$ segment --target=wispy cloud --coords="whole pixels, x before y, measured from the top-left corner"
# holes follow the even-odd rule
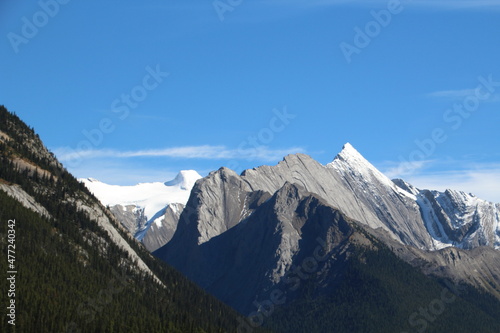
[[[403,178],[409,175],[415,174],[419,172],[429,165],[434,162],[431,160],[422,160],[418,161],[410,162],[412,161],[396,162],[387,161],[379,165],[379,166],[385,175],[391,179],[396,178]]]
[[[192,146],[172,147],[160,149],[130,150],[125,151],[110,149],[98,149],[77,151],[66,147],[52,149],[58,160],[68,167],[73,174],[80,178],[95,178],[110,184],[131,185],[141,182],[167,181],[174,178],[178,171],[185,169],[194,169],[203,176],[222,166],[228,167],[239,173],[245,168],[251,167],[255,164],[271,162],[276,163],[288,154],[306,152],[303,148],[295,147],[280,149],[274,149],[264,146],[243,150],[224,146],[202,145],[200,146]],[[158,162],[158,158],[170,159],[167,161]]]
[[[500,8],[500,0],[435,0],[437,1],[429,0],[413,0],[412,3],[416,5],[445,9],[470,9],[474,8],[479,9],[483,9],[487,10],[493,8]]]
[[[398,164],[385,162],[386,168],[380,167],[389,178],[402,178],[418,188],[444,191],[448,189],[458,190],[473,194],[484,200],[500,203],[500,163],[473,163],[461,161],[449,161],[445,162],[431,161],[424,161],[406,166],[404,162]],[[462,168],[456,168],[458,164]],[[450,168],[454,164],[454,168]]]
[[[444,90],[432,92],[425,95],[430,98],[436,98],[440,99],[453,101],[457,100],[464,99],[470,96],[477,96],[477,92],[476,89],[457,89],[453,90]],[[500,101],[500,94],[493,94],[485,100],[483,102],[491,103]]]
[[[428,97],[437,98],[453,99],[457,99],[464,98],[468,96],[473,96],[475,93],[475,89],[462,89],[460,90],[445,90],[433,92],[428,94]]]
[[[409,176],[406,180],[419,188],[434,189],[442,191],[446,189],[451,189],[460,190],[468,193],[472,193],[482,199],[498,203],[500,203],[500,164],[495,165],[485,165],[472,169],[458,170],[454,171],[438,172]]]
[[[108,164],[101,161],[98,165],[89,165],[85,164],[71,169],[71,172],[79,178],[92,178],[113,185],[134,185],[139,183],[158,182],[164,182],[174,179],[177,174],[180,170],[168,169],[130,167],[113,163]],[[204,175],[199,171],[200,174]]]
[[[79,159],[112,158],[132,158],[155,157],[161,157],[185,159],[194,159],[217,160],[230,159],[259,160],[263,162],[275,161],[288,154],[295,153],[303,153],[305,149],[298,147],[293,147],[282,149],[271,149],[265,146],[260,146],[255,148],[239,149],[231,149],[224,146],[203,145],[201,146],[194,146],[174,147],[159,149],[124,151],[109,149],[97,149],[76,151],[65,147],[54,149],[54,152],[60,161],[64,162]]]
[[[424,8],[429,8],[445,10],[476,9],[482,9],[487,10],[492,8],[496,8],[500,9],[500,0],[410,0],[402,0],[401,3],[403,6],[408,5],[416,6]],[[370,6],[387,4],[389,0],[325,0],[305,1],[297,0],[290,3],[297,4],[307,4],[310,6],[327,6],[350,5],[363,5]],[[285,3],[283,0],[278,0],[277,3]],[[286,1],[288,4],[291,1]]]

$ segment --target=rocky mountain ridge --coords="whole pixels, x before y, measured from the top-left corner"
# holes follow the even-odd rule
[[[193,191],[197,204],[190,208],[201,214],[197,223],[199,236],[197,243],[201,244],[220,234],[238,223],[245,214],[249,214],[252,210],[246,202],[247,193],[262,191],[271,195],[281,188],[285,182],[300,184],[304,189],[321,197],[330,205],[339,209],[352,219],[359,221],[374,229],[379,228],[384,230],[394,239],[406,245],[410,245],[425,250],[436,250],[450,246],[467,249],[482,246],[500,248],[500,204],[491,203],[461,192],[450,190],[442,193],[437,191],[420,190],[401,180],[391,181],[359,154],[350,144],[346,144],[343,149],[332,162],[324,166],[303,154],[289,155],[275,166],[266,166],[244,171],[240,176],[226,168],[222,168],[203,179]]]
[[[175,233],[170,242],[153,253],[174,266],[204,288],[240,311],[249,312],[255,299],[259,299],[268,290],[282,284],[301,262],[307,252],[312,254],[317,237],[324,239],[329,252],[350,253],[337,248],[341,242],[347,246],[357,240],[369,247],[374,246],[367,234],[388,245],[397,256],[426,273],[468,283],[498,296],[500,289],[500,275],[498,243],[499,232],[498,205],[458,192],[449,190],[443,193],[417,189],[399,180],[391,181],[368,162],[351,145],[347,143],[331,164],[323,166],[305,154],[288,155],[275,166],[264,166],[244,171],[240,176],[228,168],[221,168],[195,183],[186,207],[190,214],[181,217]],[[324,269],[335,275],[330,269],[336,265],[330,260],[326,268],[318,268],[317,275]],[[362,230],[351,237],[345,233],[345,229]],[[334,223],[339,220],[351,221],[340,225]],[[332,280],[324,283],[332,288]]]

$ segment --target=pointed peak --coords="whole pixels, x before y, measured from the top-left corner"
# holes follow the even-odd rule
[[[346,143],[343,147],[342,151],[336,156],[332,162],[325,166],[329,168],[335,169],[343,174],[352,174],[354,173],[369,181],[373,181],[376,179],[380,182],[385,184],[393,188],[395,187],[391,180],[384,175],[358,152],[350,143]]]
[[[343,147],[341,151],[335,158],[336,159],[340,159],[345,161],[353,159],[359,160],[363,160],[367,162],[365,158],[348,142],[347,142]]]
[[[353,147],[351,143],[347,142],[343,145],[342,150],[354,150],[356,151],[354,147]]]
[[[360,154],[350,143],[345,143],[340,153],[339,152],[331,163],[327,164],[327,167],[331,168],[335,168],[341,164],[345,164],[353,166],[366,168],[371,169],[375,169],[375,167]]]

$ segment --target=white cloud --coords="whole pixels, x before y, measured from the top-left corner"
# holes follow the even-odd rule
[[[470,9],[480,9],[487,10],[493,8],[500,8],[500,0],[401,0],[401,5],[403,6],[410,5],[425,8],[429,8],[447,10]],[[364,5],[372,7],[375,5],[380,6],[386,5],[390,0],[326,0],[304,1],[298,0],[291,3],[300,4],[307,4],[311,6],[323,6],[352,5]],[[285,2],[281,0],[279,2]],[[286,2],[290,4],[290,1]]]
[[[282,149],[272,149],[262,146],[245,150],[232,149],[222,146],[203,145],[199,146],[171,147],[170,148],[126,151],[108,149],[76,151],[67,147],[52,149],[59,161],[63,163],[71,173],[80,178],[94,178],[110,184],[129,185],[145,182],[167,181],[173,179],[179,170],[195,168],[202,176],[224,165],[239,173],[245,168],[250,167],[257,163],[271,162],[276,163],[288,154],[305,152],[303,148],[297,147]],[[168,163],[150,163],[150,159],[159,157],[175,159]],[[178,165],[179,169],[175,169]]]
[[[432,7],[444,9],[472,9],[470,8],[484,9],[486,10],[493,7],[500,8],[500,0],[434,0],[413,0],[412,3],[422,6]]]
[[[384,173],[390,178],[401,178],[410,183],[418,188],[443,191],[449,189],[462,191],[473,194],[482,199],[495,202],[500,203],[500,163],[493,163],[475,164],[453,161],[453,165],[462,165],[463,167],[459,169],[440,170],[438,171],[433,170],[429,171],[430,164],[438,164],[434,161],[426,161],[420,164],[411,165],[409,169],[402,163],[398,165],[387,168]],[[404,171],[411,170],[408,172]]]
[[[459,90],[446,90],[433,92],[427,95],[430,97],[433,97],[451,99],[457,99],[464,98],[468,96],[474,96],[475,94],[475,89],[463,89]]]
[[[476,89],[458,89],[456,90],[446,90],[438,91],[427,94],[428,97],[435,98],[439,98],[448,100],[452,101],[457,100],[462,100],[470,96],[472,97],[477,95]],[[499,102],[500,100],[500,94],[492,94],[486,99],[482,101],[486,103]]]
[[[428,165],[432,163],[432,160],[423,160],[419,161],[407,161],[398,163],[396,162],[385,162],[380,166],[381,170],[384,170],[384,174],[388,177],[392,179],[397,178],[403,178],[410,175],[417,173]]]
[[[458,171],[442,172],[411,176],[406,180],[419,188],[435,189],[442,191],[446,189],[453,189],[471,193],[482,199],[498,203],[500,203],[500,165],[496,168],[486,169],[462,170]]]
[[[73,174],[79,178],[92,178],[113,185],[134,185],[138,183],[159,182],[164,182],[174,179],[177,174],[180,170],[145,168],[138,168],[128,167],[125,165],[108,165],[105,163],[101,162],[96,165],[90,165],[84,164],[70,170],[72,174]]]
[[[239,149],[232,149],[222,146],[203,145],[199,146],[174,147],[159,149],[140,150],[130,151],[122,151],[110,149],[96,149],[76,151],[66,147],[54,149],[54,152],[60,161],[63,162],[87,159],[104,158],[112,159],[121,158],[160,157],[188,159],[198,159],[213,160],[230,159],[259,160],[265,162],[274,161],[288,154],[305,152],[303,148],[298,147],[294,147],[282,149],[271,149],[265,146],[260,146],[255,148]]]

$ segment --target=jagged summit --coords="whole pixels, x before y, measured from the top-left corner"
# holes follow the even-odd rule
[[[382,175],[369,161],[365,159],[361,153],[355,149],[353,145],[348,142],[343,145],[342,149],[335,157],[333,161],[323,166],[330,168],[345,169],[347,165],[349,169],[367,169],[376,170],[380,176]],[[308,165],[312,163],[320,165],[314,158],[309,155],[302,153],[287,154],[276,166],[272,166],[266,165],[255,168],[244,170],[241,174],[241,176],[245,176],[246,174],[250,174],[254,171],[261,169],[278,167],[281,168],[293,165],[302,164]],[[220,169],[228,169],[224,167]]]
[[[289,154],[284,157],[282,161],[283,162],[290,161],[288,160],[305,159],[312,159],[312,157],[306,154],[302,153],[295,153],[293,154]]]

